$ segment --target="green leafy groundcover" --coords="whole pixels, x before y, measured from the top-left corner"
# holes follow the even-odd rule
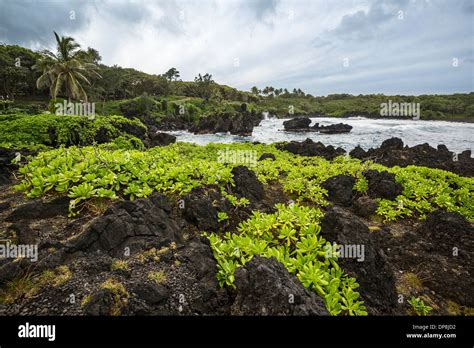
[[[34,115],[18,114],[10,114],[8,115],[0,115],[0,147],[19,148],[42,148],[50,146],[79,144],[84,145],[92,144],[99,130],[105,130],[111,139],[119,137],[130,140],[138,144],[142,141],[130,135],[125,130],[131,127],[137,129],[141,129],[144,134],[147,128],[138,120],[131,120],[121,116],[102,116],[96,115],[92,118],[81,116],[45,114]],[[55,140],[56,144],[53,144],[51,136],[52,131],[55,135]],[[142,144],[137,146],[142,148]]]
[[[276,204],[277,212],[273,214],[263,214],[257,211],[247,221],[240,223],[237,234],[226,233],[222,240],[218,234],[210,234],[209,238],[214,255],[218,263],[218,269],[217,278],[221,286],[225,285],[233,287],[234,275],[236,268],[250,261],[255,254],[264,257],[274,257],[286,267],[290,273],[296,274],[298,278],[305,287],[314,291],[323,298],[328,311],[333,315],[347,314],[352,315],[368,315],[362,301],[358,300],[360,295],[354,290],[359,286],[355,279],[346,275],[337,263],[336,243],[332,245],[319,235],[321,228],[319,223],[324,214],[317,208],[312,208],[293,204],[289,206]]]
[[[94,146],[61,148],[40,153],[19,169],[23,180],[15,187],[32,198],[55,193],[66,194],[72,198],[70,208],[72,214],[79,213],[85,202],[93,198],[108,199],[146,197],[156,191],[175,196],[180,196],[199,186],[214,184],[219,186],[223,194],[235,205],[245,205],[249,202],[245,198],[239,199],[232,194],[233,178],[232,167],[242,163],[222,163],[219,151],[256,151],[249,158],[257,158],[264,153],[273,153],[276,158],[275,162],[270,159],[246,164],[256,172],[258,179],[267,186],[279,182],[296,204],[288,206],[278,205],[276,214],[263,214],[257,211],[246,221],[241,223],[236,233],[228,233],[222,238],[216,234],[208,234],[219,269],[217,277],[221,285],[232,286],[235,268],[249,261],[252,256],[257,254],[266,257],[275,257],[308,288],[315,291],[324,298],[326,305],[331,314],[365,315],[366,311],[355,290],[358,286],[355,279],[349,277],[338,267],[335,256],[322,256],[330,244],[319,235],[319,222],[323,214],[319,208],[327,204],[327,191],[320,186],[327,179],[338,174],[353,175],[356,179],[354,189],[363,195],[368,189],[368,184],[363,174],[366,169],[392,172],[404,187],[403,193],[394,200],[379,199],[377,214],[387,222],[409,217],[423,220],[428,213],[440,207],[450,211],[458,212],[470,220],[474,220],[474,178],[465,178],[443,170],[412,166],[404,168],[395,167],[389,168],[369,162],[362,163],[347,156],[340,156],[331,161],[318,157],[304,157],[277,150],[274,145],[252,144],[211,144],[204,146],[182,143],[178,143],[163,147],[156,147],[145,151],[120,149],[115,146]],[[223,220],[227,218],[221,211],[218,219]]]

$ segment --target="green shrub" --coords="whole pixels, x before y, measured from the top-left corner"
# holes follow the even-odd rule
[[[10,103],[4,103],[4,107],[0,109],[0,115],[5,114],[25,114],[32,115],[40,113],[43,111],[43,107],[39,104],[23,104],[12,102]]]
[[[111,150],[144,150],[145,148],[143,142],[139,139],[133,136],[126,134],[127,135],[120,136],[116,138],[110,143],[106,144],[107,148]]]
[[[121,116],[97,116],[93,119],[80,116],[62,116],[51,114],[28,115],[20,114],[14,115],[0,115],[0,143],[10,144],[10,147],[20,147],[42,145],[54,147],[62,145],[68,146],[75,145],[89,145],[96,141],[99,143],[110,141],[120,136],[130,134],[144,139],[146,131],[146,127],[137,120],[131,120]]]
[[[139,97],[121,102],[119,105],[120,112],[125,116],[129,118],[137,118],[146,124],[159,121],[165,114],[161,112],[162,110],[162,104],[157,102],[154,98],[146,95],[144,95]],[[166,112],[166,108],[164,111]]]

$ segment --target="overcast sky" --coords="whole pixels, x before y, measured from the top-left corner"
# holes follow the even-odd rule
[[[161,74],[171,67],[176,67],[184,80],[193,80],[198,73],[211,73],[216,82],[247,90],[254,85],[261,87],[269,85],[279,88],[298,88],[315,95],[338,93],[362,94],[368,93],[403,94],[448,93],[474,91],[474,0],[401,0],[397,1],[353,0],[221,0],[174,1],[170,0],[109,0],[105,1],[81,0],[0,0],[0,41],[10,44],[18,44],[35,50],[54,46],[53,29],[61,35],[73,36],[85,48],[89,46],[98,49],[105,64],[131,67],[150,73]]]

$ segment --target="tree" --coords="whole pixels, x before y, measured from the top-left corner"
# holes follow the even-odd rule
[[[269,87],[268,88],[269,95],[273,96],[275,89],[275,88],[271,86]]]
[[[175,81],[177,81],[180,76],[180,75],[179,71],[176,68],[172,67],[174,68],[170,68],[163,76],[170,82],[174,80]]]
[[[48,50],[41,51],[42,56],[37,64],[37,68],[42,71],[42,75],[37,79],[37,87],[50,86],[50,96],[55,99],[62,90],[69,99],[80,99],[83,97],[87,102],[87,95],[81,83],[91,84],[86,75],[93,74],[100,77],[96,70],[97,66],[93,63],[86,61],[78,43],[71,37],[61,37],[54,31],[58,51],[54,53]]]
[[[102,58],[97,50],[93,48],[89,47],[88,47],[86,51],[82,51],[82,50],[78,52],[78,57],[79,57],[81,61],[86,62],[92,63],[96,65],[98,65],[102,59]]]
[[[255,95],[259,95],[261,91],[255,86],[253,86],[250,91],[251,91],[251,93]]]
[[[34,95],[36,91],[36,86],[35,82],[38,75],[35,72],[32,68],[36,63],[39,56],[40,55],[28,49],[14,45],[0,45],[0,98],[14,99],[16,94],[30,95]]]
[[[214,82],[212,79],[212,75],[207,73],[203,76],[199,73],[197,77],[195,77],[195,82],[197,87],[198,95],[202,98],[208,101],[212,93],[212,84],[213,86]]]

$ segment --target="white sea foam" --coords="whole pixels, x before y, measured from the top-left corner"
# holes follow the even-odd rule
[[[252,137],[243,137],[232,135],[217,135],[211,134],[195,135],[185,131],[169,132],[177,136],[177,141],[192,142],[202,145],[212,142],[226,143],[250,141],[256,141],[264,143],[271,143],[281,141],[289,141],[293,140],[300,141],[310,138],[315,141],[320,141],[326,145],[331,145],[349,150],[360,144],[365,149],[379,146],[385,140],[392,137],[400,137],[406,145],[412,146],[418,144],[427,143],[435,147],[439,144],[444,144],[452,151],[459,152],[469,149],[474,151],[474,124],[468,123],[441,121],[419,121],[410,119],[404,120],[386,119],[348,118],[341,119],[331,118],[312,118],[312,124],[317,122],[323,125],[333,124],[342,122],[353,126],[352,132],[345,134],[319,134],[314,132],[302,133],[283,132],[283,119],[270,118],[261,121],[260,125],[254,128]]]

